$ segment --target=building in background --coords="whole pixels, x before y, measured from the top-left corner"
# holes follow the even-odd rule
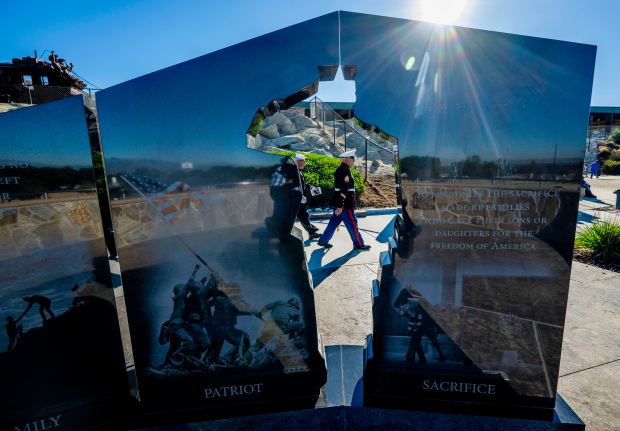
[[[620,128],[620,107],[613,107],[591,106],[589,124],[588,138],[604,140],[612,133],[615,128]]]
[[[14,58],[10,63],[0,63],[0,104],[4,104],[2,111],[14,109],[23,104],[29,105],[43,103],[82,93],[86,87],[86,83],[77,77],[73,71],[73,63],[67,64],[65,60],[58,57],[53,50],[46,61],[35,56],[31,57]]]

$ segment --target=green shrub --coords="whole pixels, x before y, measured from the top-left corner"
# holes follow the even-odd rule
[[[306,154],[306,165],[304,169],[304,174],[307,183],[316,187],[321,187],[324,194],[310,198],[307,206],[314,207],[323,207],[327,206],[334,186],[334,172],[341,163],[341,159],[329,156],[313,154]],[[358,199],[365,193],[365,187],[363,177],[354,167],[351,171],[354,179],[356,195]]]
[[[620,149],[615,149],[611,152],[611,156],[608,158],[614,161],[620,161]]]
[[[265,116],[262,111],[258,110],[255,114],[251,123],[246,133],[250,135],[255,137],[258,133],[265,119]]]
[[[608,261],[615,261],[620,262],[620,224],[607,221],[598,221],[590,226],[578,232],[576,236],[575,243],[575,248],[588,250],[592,253],[593,257]]]
[[[620,161],[616,160],[606,160],[603,165],[602,167],[603,173],[613,175],[620,175]]]
[[[618,143],[620,143],[620,128],[617,128],[613,130],[608,139],[613,142]]]
[[[330,156],[307,153],[303,153],[306,157],[306,164],[304,170],[304,176],[308,184],[317,187],[321,188],[323,193],[319,196],[309,197],[307,204],[310,207],[326,207],[333,191],[334,183],[334,172],[341,163],[341,159]],[[358,199],[365,193],[365,187],[363,177],[355,168],[351,169],[353,176],[355,185],[356,195]],[[287,151],[272,152],[276,154],[288,155],[294,157],[296,153]]]

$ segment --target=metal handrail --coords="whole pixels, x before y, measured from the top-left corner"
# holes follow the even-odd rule
[[[379,148],[392,154],[394,154],[394,151],[384,147],[376,142],[366,134],[363,134],[358,131],[357,127],[351,125],[341,116],[326,103],[319,98],[315,96],[310,103],[315,102],[315,113],[317,121],[320,121],[316,112],[316,102],[320,103],[322,107],[327,107],[327,110],[333,115],[334,121],[337,116],[345,125],[345,146],[346,144],[346,127],[349,126],[351,130],[361,137],[366,140],[371,144]],[[327,123],[323,119],[323,124]]]

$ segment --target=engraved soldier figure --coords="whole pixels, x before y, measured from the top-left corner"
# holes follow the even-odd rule
[[[18,339],[22,334],[23,330],[23,326],[17,324],[21,318],[14,320],[12,316],[5,317],[7,322],[6,325],[6,330],[9,340],[7,349],[9,352],[12,351],[15,346],[15,344]]]
[[[275,301],[264,306],[261,311],[261,314],[265,314],[269,311],[272,320],[281,330],[284,334],[292,334],[303,329],[303,323],[301,313],[301,304],[298,298],[292,297],[287,301]]]
[[[205,316],[209,307],[205,300],[205,293],[202,283],[196,283],[194,279],[196,272],[201,266],[196,265],[194,272],[186,284],[187,292],[185,303],[184,319],[186,328],[192,339],[194,346],[191,353],[197,358],[201,358],[211,344],[211,341],[206,330],[204,323]]]
[[[213,314],[209,328],[212,343],[207,355],[210,361],[214,362],[219,359],[224,342],[226,341],[233,346],[225,355],[222,359],[227,362],[231,362],[238,358],[242,358],[250,347],[250,337],[246,332],[236,327],[238,316],[249,315],[254,315],[260,318],[260,313],[254,310],[240,311],[225,293],[218,290],[210,302],[213,307]]]
[[[49,314],[50,318],[55,318],[55,316],[51,309],[51,300],[45,296],[37,295],[33,295],[29,296],[24,296],[23,300],[28,303],[27,307],[22,313],[17,320],[21,320],[24,316],[32,307],[36,303],[39,307],[39,313],[41,316],[43,322],[46,322],[48,318],[46,312]]]
[[[208,338],[201,325],[193,321],[186,324],[186,320],[189,310],[190,316],[193,311],[191,307],[187,308],[187,299],[190,292],[190,288],[194,283],[194,278],[200,266],[196,265],[194,271],[186,284],[178,284],[173,287],[173,310],[169,320],[163,324],[160,333],[159,344],[164,344],[169,340],[170,346],[162,367],[169,364],[178,367],[182,366],[186,359],[193,366],[199,366],[204,364],[199,359],[202,352],[207,349],[209,342]]]
[[[305,360],[309,355],[305,336],[303,332],[304,326],[301,311],[301,303],[299,299],[292,296],[288,301],[275,301],[264,306],[260,312],[265,322],[258,335],[252,348],[253,356],[250,368],[256,368],[272,364],[276,362],[280,362],[285,372],[307,371]]]

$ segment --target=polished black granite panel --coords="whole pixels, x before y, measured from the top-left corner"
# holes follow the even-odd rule
[[[376,406],[416,406],[458,408],[459,403],[496,404],[495,414],[551,417],[556,390],[584,151],[583,134],[587,123],[595,53],[593,46],[493,32],[343,12],[341,16],[341,62],[356,66],[356,116],[398,138],[400,197],[403,210],[391,269],[385,268],[374,307],[373,355],[366,372],[365,403]]]
[[[333,79],[332,67],[338,64],[338,13],[334,13],[235,45],[99,92],[97,98],[108,183],[142,408],[147,416],[164,414],[177,421],[196,411],[204,417],[234,416],[278,409],[310,408],[315,404],[325,379],[325,364],[319,353],[313,296],[300,237],[292,226],[301,196],[293,183],[299,181],[296,165],[288,158],[247,148],[253,136],[248,127],[280,107],[273,100],[284,100],[323,79]]]
[[[81,96],[6,113],[0,115],[0,312],[3,326],[0,341],[0,429],[82,429],[100,425],[110,426],[123,412],[128,395],[123,353],[96,189],[88,127],[93,112],[86,108]]]

